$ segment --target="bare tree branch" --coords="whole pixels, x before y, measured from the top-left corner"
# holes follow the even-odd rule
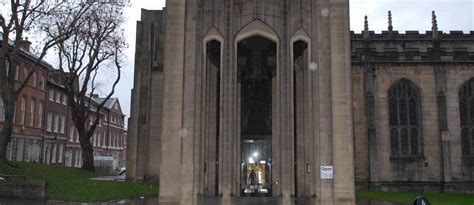
[[[61,73],[66,83],[66,88],[69,98],[69,105],[72,109],[72,119],[78,131],[80,144],[83,152],[83,168],[89,170],[94,170],[93,157],[93,147],[90,141],[102,117],[101,113],[107,102],[113,96],[116,86],[120,79],[122,66],[120,61],[123,57],[123,51],[126,46],[123,36],[123,31],[121,27],[124,21],[122,11],[123,7],[121,6],[106,4],[97,4],[85,14],[82,23],[74,32],[70,38],[56,45],[55,49],[58,56]],[[114,82],[105,98],[96,99],[95,94],[100,87],[98,87],[99,81],[104,80],[100,76],[108,70],[110,66],[115,67]],[[89,121],[92,122],[91,126],[87,126]]]
[[[1,36],[0,59],[0,89],[5,110],[5,117],[4,126],[0,134],[0,161],[7,162],[6,155],[6,150],[7,146],[10,141],[13,128],[13,116],[16,100],[19,95],[29,82],[34,72],[39,66],[44,67],[45,64],[43,60],[49,50],[66,41],[76,32],[78,27],[83,26],[86,21],[85,17],[92,8],[100,3],[82,3],[80,4],[61,1],[31,0],[6,0],[5,4],[9,9],[6,15],[0,15]],[[42,48],[35,54],[23,48],[24,34],[34,30],[35,33],[46,35],[42,43]],[[31,65],[29,74],[21,82],[15,79],[16,64],[26,60],[25,56],[32,56],[33,60],[29,59]],[[9,72],[2,72],[5,70]]]

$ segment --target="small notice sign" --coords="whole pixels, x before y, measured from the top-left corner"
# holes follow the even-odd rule
[[[333,166],[322,166],[321,165],[320,170],[321,179],[332,179],[334,178],[333,173]]]

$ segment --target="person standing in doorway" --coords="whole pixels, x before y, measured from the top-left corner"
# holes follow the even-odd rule
[[[255,184],[256,180],[256,173],[253,171],[255,170],[251,170],[250,177],[250,183],[251,185],[255,185],[256,183]]]

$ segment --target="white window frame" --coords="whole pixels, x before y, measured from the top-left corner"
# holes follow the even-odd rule
[[[97,145],[95,146],[100,147],[101,145],[101,135],[99,132],[98,136]]]
[[[16,118],[17,110],[17,104],[16,101],[14,107],[13,122],[16,123],[17,117]]]
[[[61,126],[60,133],[63,134],[65,133],[65,125],[66,127],[65,122],[65,116],[61,116]]]
[[[42,128],[43,126],[43,121],[44,107],[43,102],[39,102],[38,113],[38,128]]]
[[[74,167],[78,167],[79,165],[79,152],[77,149],[75,152],[74,165]]]
[[[96,133],[94,133],[91,139],[91,143],[94,148],[96,141]]]
[[[30,113],[29,126],[32,127],[34,126],[35,120],[35,116],[36,104],[36,100],[32,98],[30,100]]]
[[[61,103],[61,94],[58,90],[58,92],[56,92],[56,101],[55,99],[56,103]]]
[[[57,133],[59,132],[59,115],[55,114],[57,115],[54,115],[54,132]]]
[[[124,147],[122,146],[123,142],[122,144],[123,139],[123,135],[121,134],[119,134],[119,148],[120,148]]]
[[[22,96],[21,98],[20,115],[20,124],[23,125],[25,124],[26,110],[26,97]]]
[[[39,75],[39,84],[38,84],[40,89],[43,90],[44,90],[45,86],[45,79],[44,75]]]
[[[62,163],[63,161],[63,151],[64,147],[63,144],[59,144],[59,152],[58,159],[58,163]]]
[[[17,64],[15,67],[15,74],[14,78],[15,80],[19,80],[19,74],[20,66]]]
[[[74,126],[71,126],[70,130],[69,141],[72,142],[74,141]]]
[[[63,94],[62,103],[63,105],[67,105],[67,95],[65,94]]]
[[[54,100],[54,89],[52,88],[50,88],[48,93],[49,101],[53,102]]]
[[[29,70],[28,67],[26,67],[23,69],[24,73],[23,80],[27,80],[26,79],[29,74]]]
[[[109,135],[109,137],[107,147],[111,147],[112,143],[112,134],[114,133],[110,132]]]
[[[104,132],[102,144],[102,147],[105,147],[106,146],[107,134],[105,130]]]
[[[34,71],[30,80],[31,84],[33,87],[37,87],[37,73],[35,72]]]
[[[56,163],[56,159],[57,151],[56,152],[57,147],[56,144],[53,144],[52,152],[52,156],[51,163]]]
[[[52,131],[52,113],[48,113],[47,116],[47,131],[50,132]]]

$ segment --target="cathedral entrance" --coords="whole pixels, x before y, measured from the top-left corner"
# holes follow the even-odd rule
[[[240,103],[241,119],[240,123],[241,141],[241,192],[242,196],[272,196],[272,190],[272,103],[274,83],[275,83],[277,58],[276,55],[276,43],[266,38],[256,35],[243,40],[238,43],[237,63],[238,67],[238,78],[240,85]]]
[[[243,161],[241,171],[242,169],[242,180],[243,184],[241,188],[242,196],[271,196],[272,181],[271,180],[272,176],[271,167],[271,140],[244,140],[242,143],[242,157]]]

